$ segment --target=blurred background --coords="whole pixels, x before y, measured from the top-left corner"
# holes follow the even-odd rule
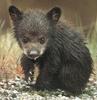
[[[11,34],[13,33],[11,29],[11,23],[10,18],[8,12],[8,7],[11,5],[15,5],[22,10],[27,10],[25,9],[31,8],[33,9],[38,8],[43,10],[47,10],[47,11],[53,7],[58,6],[62,9],[62,15],[61,20],[65,22],[65,24],[76,31],[80,32],[84,35],[86,39],[88,44],[87,45],[90,50],[91,53],[94,61],[94,73],[96,74],[97,72],[97,35],[97,0],[0,0],[0,70],[0,77],[2,80],[2,77],[6,77],[8,78],[13,77],[18,74],[22,76],[23,73],[21,68],[18,62],[19,62],[20,52],[21,52],[20,49],[17,44],[13,38]],[[10,74],[11,72],[11,76]],[[96,77],[96,75],[94,76]]]

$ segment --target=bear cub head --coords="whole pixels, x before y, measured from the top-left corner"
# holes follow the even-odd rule
[[[49,34],[53,33],[53,29],[54,27],[57,23],[61,15],[61,9],[57,7],[55,7],[48,12],[46,13],[40,10],[31,10],[31,9],[27,11],[23,11],[25,12],[19,10],[19,9],[12,5],[12,6],[9,7],[9,12],[12,20],[15,33],[15,37],[17,40],[19,44],[19,45],[23,51],[25,55],[29,58],[34,60],[41,56],[45,51],[47,47],[48,45],[49,47],[48,43],[50,40],[49,36],[50,37],[51,35]]]

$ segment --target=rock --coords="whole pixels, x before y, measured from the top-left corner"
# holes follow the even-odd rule
[[[17,96],[14,92],[11,96],[12,98],[16,98]]]

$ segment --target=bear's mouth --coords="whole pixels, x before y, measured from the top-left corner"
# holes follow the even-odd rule
[[[39,55],[35,56],[36,55],[26,55],[29,59],[36,60],[39,58]]]

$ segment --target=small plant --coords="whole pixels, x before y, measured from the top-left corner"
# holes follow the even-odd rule
[[[90,30],[90,31],[87,38],[88,38],[88,46],[92,55],[92,56],[95,62],[96,60],[97,62],[97,20],[96,22],[93,30]]]

